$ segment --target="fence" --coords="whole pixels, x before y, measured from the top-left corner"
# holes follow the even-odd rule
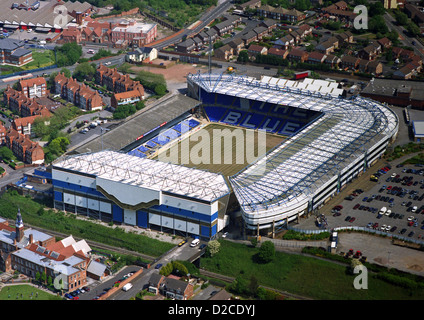
[[[307,230],[296,228],[287,225],[287,229],[302,233],[309,234],[318,234],[323,232],[342,231],[348,231],[363,232],[375,234],[380,236],[384,236],[403,241],[413,243],[420,245],[424,245],[424,240],[413,239],[409,237],[400,235],[371,228],[355,226],[343,227],[338,227],[331,229],[333,230],[328,229],[314,230]]]
[[[22,75],[28,74],[29,73],[41,71],[51,69],[57,68],[57,65],[55,64],[50,66],[40,68],[27,70],[21,71],[16,72],[4,75],[0,75],[0,79]]]

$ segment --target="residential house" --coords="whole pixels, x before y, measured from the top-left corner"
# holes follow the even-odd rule
[[[352,43],[353,43],[354,39],[353,38],[353,34],[349,31],[347,31],[336,35],[335,37],[338,39],[339,43],[339,47]]]
[[[288,35],[294,39],[295,45],[297,45],[301,43],[303,38],[302,35],[302,33],[297,31],[298,30],[295,30],[291,31]]]
[[[418,25],[424,23],[424,12],[420,10],[421,9],[417,6],[412,4],[405,4],[404,8],[404,12],[408,15],[409,18]]]
[[[232,40],[227,44],[233,49],[233,54],[237,56],[244,47],[244,43],[242,39],[240,38],[236,38]]]
[[[272,42],[274,46],[277,46],[281,48],[286,50],[294,46],[295,44],[295,39],[289,35],[287,35],[277,40]]]
[[[327,57],[327,55],[323,53],[316,51],[312,51],[314,52],[309,53],[308,58],[306,62],[310,64],[323,64],[325,60]]]
[[[101,110],[104,104],[102,98],[96,90],[93,90],[84,84],[79,84],[75,79],[71,78],[67,78],[63,73],[60,73],[55,77],[54,82],[55,92],[61,95],[61,97],[67,101],[72,103],[78,107],[82,109],[87,111],[96,110]]]
[[[46,79],[43,77],[35,77],[37,78],[25,79],[21,79],[18,83],[17,89],[22,92],[25,96],[29,98],[38,97],[43,97],[47,95],[48,95],[47,84]]]
[[[343,55],[341,59],[341,68],[345,70],[356,70],[360,60],[360,58],[349,55]]]
[[[268,50],[265,46],[256,45],[253,44],[249,46],[247,50],[248,52],[249,57],[251,60],[255,60],[257,55],[266,55],[268,51]]]
[[[333,52],[334,52],[335,48],[333,43],[330,41],[323,41],[325,42],[320,42],[315,48],[316,51],[327,55]]]
[[[1,122],[0,125],[0,145],[4,145],[6,142],[6,136],[7,130]]]
[[[341,59],[337,56],[333,54],[328,54],[324,61],[325,64],[330,66],[332,68],[337,68],[339,67],[341,63]]]
[[[32,116],[33,115],[37,115],[50,116],[50,113],[47,107],[37,102],[35,99],[40,99],[38,98],[29,98],[25,96],[23,92],[13,89],[9,85],[3,93],[4,103],[13,111],[17,113],[22,117]]]
[[[40,164],[44,163],[44,152],[42,147],[37,143],[30,140],[27,136],[20,133],[12,128],[10,128],[6,134],[6,145],[13,153],[17,158],[25,163],[30,164]]]
[[[374,61],[369,61],[367,68],[367,72],[371,74],[373,74],[377,76],[382,74],[383,72],[383,65],[380,61],[376,60],[372,60]]]
[[[393,59],[395,60],[400,58],[401,54],[404,49],[403,49],[399,47],[392,47],[392,49]]]
[[[79,87],[75,94],[75,104],[81,109],[87,111],[91,111],[102,110],[104,104],[103,103],[102,97],[100,95],[97,91],[98,90],[92,90],[90,87],[86,86],[83,82]]]
[[[306,61],[308,57],[308,53],[305,51],[298,49],[291,49],[286,58],[292,61],[300,62],[302,63]]]
[[[255,9],[260,7],[261,5],[261,0],[251,0],[242,4],[235,4],[236,9],[244,11],[248,9]]]
[[[359,57],[366,60],[374,60],[381,52],[381,45],[376,42],[367,46],[359,51],[358,56]]]
[[[268,35],[268,29],[266,27],[260,26],[253,29],[253,30],[257,35],[257,40],[260,41],[262,40],[262,38]]]
[[[257,34],[252,30],[242,35],[241,39],[243,40],[245,46],[247,46],[252,42],[257,41]]]
[[[129,91],[134,90],[138,90],[144,95],[144,89],[140,82],[132,80],[128,74],[124,75],[118,72],[116,68],[108,68],[101,63],[96,70],[95,77],[95,82],[102,86],[106,86],[107,90],[111,91],[116,93]]]
[[[377,40],[377,43],[381,46],[382,50],[386,50],[390,48],[392,45],[391,39],[390,41],[387,37],[384,37],[384,38]]]
[[[31,116],[14,119],[12,123],[12,128],[21,134],[31,137],[32,131],[32,127],[35,120],[36,119],[40,117],[39,115],[34,115],[36,116]]]
[[[407,62],[412,61],[416,55],[415,54],[413,50],[410,50],[404,49],[400,52],[399,57],[403,60],[401,61]]]
[[[132,51],[127,53],[124,59],[128,62],[147,62],[152,61],[158,57],[158,52],[156,48],[148,47],[139,47]]]
[[[270,19],[266,19],[262,21],[261,21],[259,25],[260,26],[267,28],[268,32],[269,33],[270,33],[275,29],[276,29],[278,24],[276,20]]]
[[[148,291],[155,294],[160,294],[170,299],[181,300],[187,300],[191,298],[193,294],[193,285],[186,281],[179,280],[172,277],[167,277],[157,274],[152,274],[149,280],[148,285]]]
[[[269,5],[263,5],[257,9],[257,12],[259,16],[272,19],[291,22],[292,23],[296,23],[300,21],[305,19],[306,16],[305,13],[299,11],[295,9],[287,9],[280,7],[275,8]]]
[[[370,62],[370,60],[362,59],[361,58],[358,64],[358,71],[364,73],[366,73],[368,69],[368,65]]]
[[[114,93],[111,98],[111,107],[115,109],[120,105],[133,104],[138,102],[139,101],[144,100],[144,92],[145,91],[141,92],[138,90],[133,90],[129,91],[117,93]]]
[[[289,52],[289,51],[284,49],[280,49],[276,47],[270,47],[272,48],[268,49],[268,53],[266,54],[273,56],[279,57],[283,59],[286,59]]]
[[[234,25],[232,21],[230,20],[225,20],[223,21],[218,23],[212,27],[212,28],[216,30],[219,36],[221,37],[234,31]]]
[[[302,38],[304,38],[310,35],[312,35],[313,29],[310,25],[306,24],[302,24],[297,30],[301,35]]]
[[[196,44],[192,38],[187,38],[186,40],[181,42],[176,45],[176,51],[179,52],[185,53],[189,53],[193,51],[197,48]]]
[[[211,29],[209,30],[200,32],[197,35],[202,41],[204,45],[208,45],[210,41],[211,42],[214,43],[217,39],[218,38],[218,34],[216,30],[215,29]]]
[[[230,60],[233,56],[234,52],[233,48],[228,44],[214,50],[214,57],[221,60],[226,60],[226,61]]]
[[[418,70],[418,66],[413,63],[408,63],[403,67],[393,73],[393,78],[396,79],[402,79],[406,80],[410,79],[417,74]]]

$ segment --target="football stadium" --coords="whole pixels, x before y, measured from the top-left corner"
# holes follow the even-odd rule
[[[167,109],[174,117],[158,124],[150,120],[146,128],[151,128],[122,148],[75,154],[55,163],[52,170],[55,207],[106,221],[129,224],[195,238],[212,239],[229,223],[230,217],[241,216],[246,232],[272,232],[304,214],[315,211],[347,184],[366,170],[384,153],[388,145],[395,139],[398,129],[398,117],[382,103],[361,97],[343,98],[337,83],[309,78],[299,81],[268,77],[259,80],[245,76],[222,74],[197,74],[187,75],[188,95],[182,97],[182,103],[172,102]]]

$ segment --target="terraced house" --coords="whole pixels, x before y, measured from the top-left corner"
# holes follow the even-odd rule
[[[61,95],[63,99],[74,104],[81,109],[88,111],[97,110],[101,110],[104,104],[102,99],[98,92],[91,89],[84,84],[79,84],[75,79],[71,78],[67,78],[63,73],[59,73],[55,78],[54,82],[55,92]]]
[[[43,77],[35,77],[37,78],[26,79],[20,80],[18,83],[18,90],[22,92],[25,96],[29,98],[38,97],[43,97],[47,95],[48,93],[46,79]]]
[[[22,117],[27,117],[35,115],[47,116],[47,117],[51,115],[49,111],[46,106],[35,101],[35,98],[29,98],[21,91],[16,90],[8,86],[6,90],[4,91],[3,96],[3,100],[6,105],[8,105],[11,110],[17,113]]]
[[[6,136],[6,145],[13,153],[18,159],[28,164],[40,164],[44,163],[44,152],[42,148],[39,144],[35,142],[30,140],[26,135],[22,134],[12,128],[7,131]]]

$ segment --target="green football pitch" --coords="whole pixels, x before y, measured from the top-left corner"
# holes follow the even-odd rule
[[[153,158],[158,160],[178,164],[211,172],[223,174],[226,177],[233,175],[264,156],[267,152],[280,144],[287,138],[282,136],[266,133],[260,133],[254,130],[222,124],[210,123],[169,147],[161,149],[158,154]]]
[[[54,294],[41,290],[31,285],[27,285],[23,284],[24,285],[11,285],[5,286],[1,289],[0,294],[0,301],[15,300],[15,301],[20,300],[63,300],[63,298]]]

